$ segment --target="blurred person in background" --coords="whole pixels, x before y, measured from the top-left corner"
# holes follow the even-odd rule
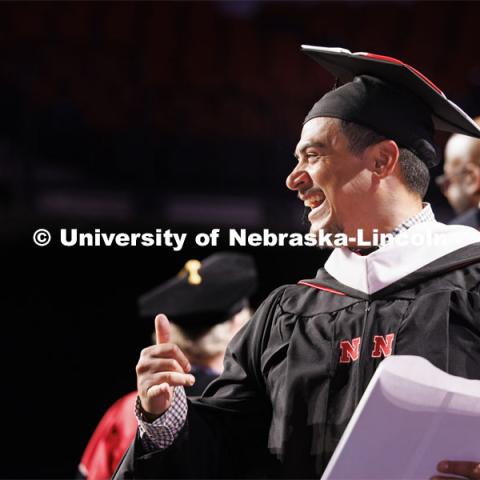
[[[449,223],[453,224],[470,226],[480,230],[480,139],[460,134],[455,134],[451,136],[446,145],[445,151],[444,174],[436,178],[436,182],[452,207],[458,215]],[[473,120],[480,126],[480,117],[477,117]]]
[[[191,365],[191,372],[195,378],[195,383],[185,389],[188,396],[199,396],[213,379],[222,373],[226,347],[232,338],[251,317],[249,298],[257,287],[257,274],[253,258],[247,254],[220,252],[207,257],[201,262],[197,260],[188,260],[179,274],[140,297],[138,302],[140,317],[150,319],[160,312],[168,314],[171,321],[171,341],[183,350]],[[137,428],[137,421],[134,413],[137,390],[117,400],[106,412],[95,430],[85,450],[79,466],[78,477],[90,480],[103,480],[111,478],[124,453],[134,438]]]

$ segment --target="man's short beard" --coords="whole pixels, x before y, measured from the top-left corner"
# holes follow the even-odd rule
[[[311,224],[309,220],[308,221],[308,216],[311,210],[310,208],[306,207],[305,207],[303,212],[302,219],[302,223],[306,228],[306,229],[310,230],[311,226]],[[325,230],[325,233],[337,234],[345,232],[342,226],[336,224],[332,226],[327,230]],[[322,245],[324,246],[319,246],[320,249],[324,250],[330,250],[335,248],[327,245]]]
[[[310,213],[311,209],[307,207],[305,207],[303,212],[302,219],[302,225],[309,229],[311,228],[311,223],[308,218],[308,216]],[[326,233],[330,233],[335,234],[344,232],[343,226],[342,226],[338,224],[334,224],[329,226],[331,227],[327,230],[324,229]]]

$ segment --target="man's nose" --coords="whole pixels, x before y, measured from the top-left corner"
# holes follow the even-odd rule
[[[287,178],[286,181],[286,186],[291,190],[297,191],[298,190],[303,190],[309,187],[309,185],[311,182],[310,177],[306,171],[302,170],[293,170]]]

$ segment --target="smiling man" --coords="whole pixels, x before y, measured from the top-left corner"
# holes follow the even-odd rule
[[[322,229],[329,233],[344,233],[353,238],[357,236],[358,228],[362,227],[366,240],[372,240],[372,231],[392,232],[396,226],[422,209],[422,199],[427,189],[429,181],[428,167],[408,150],[400,151],[396,143],[361,126],[334,118],[322,117],[312,117],[312,112],[307,117],[295,155],[299,163],[287,179],[287,187],[298,192],[298,196],[304,203],[306,208],[311,208],[308,218],[311,225],[310,232],[315,233]]]
[[[234,478],[257,477],[284,478],[319,478],[380,361],[391,355],[420,355],[446,372],[469,378],[480,378],[480,233],[468,227],[444,225],[436,221],[429,205],[421,202],[429,181],[428,167],[437,163],[433,138],[435,127],[480,137],[480,131],[467,115],[450,102],[436,86],[414,69],[394,59],[367,54],[352,54],[344,50],[309,47],[303,48],[343,84],[324,96],[307,115],[296,150],[297,163],[287,180],[287,186],[296,192],[309,212],[311,232],[344,233],[353,239],[348,247],[336,248],[314,278],[278,288],[266,299],[247,326],[233,340],[226,355],[224,372],[197,401],[186,401],[183,387],[191,383],[190,367],[182,352],[171,345],[168,319],[163,315],[156,316],[157,345],[143,351],[137,366],[139,433],[117,474],[117,478]],[[438,466],[445,473],[480,479],[475,462],[445,462]],[[360,228],[366,238],[373,238],[373,231],[391,234],[391,241],[379,248],[361,249],[355,239]],[[438,244],[428,245],[432,233]]]

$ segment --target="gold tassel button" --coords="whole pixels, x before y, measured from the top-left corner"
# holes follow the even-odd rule
[[[193,259],[192,260],[188,260],[185,264],[183,269],[179,272],[178,276],[183,277],[181,276],[189,275],[187,280],[189,284],[194,285],[198,285],[202,283],[202,278],[199,273],[199,269],[201,268],[201,261]]]

